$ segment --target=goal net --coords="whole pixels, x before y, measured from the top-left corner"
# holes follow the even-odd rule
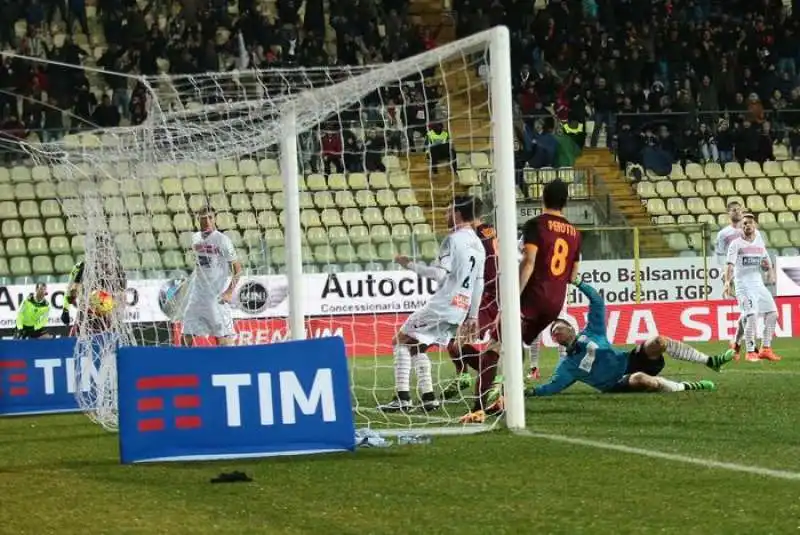
[[[444,402],[437,411],[386,413],[376,409],[394,394],[392,339],[409,314],[423,306],[437,286],[394,263],[398,254],[426,264],[436,261],[440,242],[447,233],[447,207],[458,194],[484,196],[492,210],[485,218],[497,226],[501,253],[500,295],[516,296],[516,222],[507,30],[499,27],[398,62],[361,68],[284,69],[131,79],[134,96],[147,102],[147,119],[140,125],[72,134],[57,142],[26,147],[36,163],[54,183],[75,256],[85,256],[85,274],[79,298],[78,357],[95,362],[97,379],[88,393],[78,389],[82,409],[106,428],[116,428],[115,347],[121,344],[172,345],[181,340],[181,289],[197,262],[191,250],[192,233],[198,230],[194,212],[208,205],[216,212],[216,227],[232,240],[245,271],[233,301],[238,344],[272,343],[291,337],[342,336],[351,360],[353,396],[357,425],[380,429],[467,431],[475,428],[459,422],[474,407],[476,377],[443,395],[456,373],[445,348],[431,349],[435,395]],[[518,342],[504,349],[508,424],[523,426],[521,354]],[[502,300],[503,335],[518,340],[518,299]],[[97,316],[96,291],[111,292],[115,307],[100,323],[83,320]],[[288,333],[289,317],[304,314],[305,333]],[[114,277],[114,266],[120,266],[126,280]],[[287,136],[287,117],[297,136]],[[290,303],[302,303],[300,313]]]

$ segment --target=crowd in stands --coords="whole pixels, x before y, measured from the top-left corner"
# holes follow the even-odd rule
[[[553,115],[563,122],[592,123],[594,127],[587,140],[590,146],[598,146],[603,129],[607,145],[616,150],[623,168],[629,162],[638,162],[646,155],[684,162],[764,161],[773,158],[773,146],[780,143],[791,157],[800,151],[800,4],[793,11],[780,0],[551,0],[544,9],[535,11],[527,0],[453,0],[461,36],[502,23],[512,29],[512,66],[515,78],[515,99],[520,123],[517,135],[526,152],[521,159],[534,162],[538,136],[547,133],[546,117]]]
[[[88,10],[85,0],[1,0],[4,18],[0,22],[0,49],[71,65],[83,66],[132,75],[181,75],[251,68],[264,69],[357,65],[401,59],[435,46],[429,35],[408,21],[408,0],[339,0],[330,3],[328,27],[323,0],[277,0],[272,10],[256,0],[100,0]],[[0,70],[0,139],[20,140],[33,134],[46,143],[86,128],[141,124],[147,117],[149,94],[144,86],[122,76],[4,57]],[[414,144],[403,131],[422,139],[435,110],[425,104],[436,103],[437,88],[412,80],[375,98],[368,117],[359,117],[359,112],[343,113],[300,141],[308,171],[378,170],[382,165],[378,156],[347,157],[348,153],[395,150]],[[16,158],[14,152],[5,152],[6,161]]]

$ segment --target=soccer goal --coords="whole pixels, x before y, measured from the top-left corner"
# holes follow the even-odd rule
[[[434,412],[383,414],[375,408],[393,395],[392,339],[407,316],[423,304],[436,286],[393,263],[398,253],[424,263],[436,260],[439,242],[447,233],[447,208],[456,194],[480,195],[492,209],[485,217],[496,226],[499,235],[502,336],[507,340],[501,360],[505,382],[505,425],[514,428],[524,427],[522,363],[519,323],[513,134],[508,30],[502,26],[394,63],[357,68],[283,69],[130,79],[135,98],[146,98],[148,118],[142,125],[75,133],[57,142],[27,146],[41,177],[48,176],[64,213],[73,256],[86,256],[81,315],[90,316],[90,293],[108,286],[109,268],[120,263],[126,274],[127,295],[114,295],[116,306],[103,331],[81,325],[77,356],[96,363],[98,381],[78,398],[88,414],[107,429],[116,428],[115,345],[122,344],[173,345],[180,334],[180,311],[171,300],[178,282],[195,266],[189,245],[195,226],[192,211],[209,204],[216,212],[216,225],[233,240],[246,272],[235,298],[239,343],[267,343],[289,338],[336,335],[344,337],[351,360],[354,409],[358,425],[385,430],[456,433],[483,430],[489,425],[460,425],[459,418],[472,409],[474,392],[466,386]],[[433,359],[437,395],[454,379],[454,366],[443,347],[441,359]]]

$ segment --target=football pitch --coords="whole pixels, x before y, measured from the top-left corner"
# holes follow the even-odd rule
[[[0,534],[194,534],[217,533],[244,534],[510,534],[514,533],[577,534],[674,533],[678,534],[795,533],[800,529],[800,354],[796,340],[777,340],[775,350],[785,358],[779,363],[735,361],[718,374],[703,367],[668,360],[665,376],[682,380],[715,379],[719,391],[652,395],[601,395],[579,385],[556,397],[527,400],[528,429],[518,436],[502,430],[475,435],[433,438],[431,444],[360,450],[354,453],[213,463],[172,463],[126,466],[118,464],[117,436],[102,431],[81,415],[0,418]],[[367,368],[372,359],[359,359],[355,375],[361,388],[391,377],[391,368],[376,375]],[[213,485],[208,482],[219,472],[245,471],[253,482]],[[556,362],[554,350],[542,354],[546,377]],[[725,344],[696,344],[709,353],[719,352]]]

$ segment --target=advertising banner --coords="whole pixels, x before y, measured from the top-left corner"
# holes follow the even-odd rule
[[[800,257],[795,256],[793,257],[778,257],[776,263],[776,293],[780,296],[800,296]]]
[[[305,454],[350,450],[354,448],[354,424],[352,414],[348,368],[344,344],[341,338],[318,339],[242,347],[194,348],[155,347],[123,347],[118,353],[120,455],[123,463],[156,461],[199,460]]]
[[[76,360],[73,356],[76,342],[75,338],[59,338],[39,340],[0,340],[0,415],[40,414],[79,411],[75,396]],[[88,367],[81,376],[88,379],[97,375],[90,358],[80,360],[77,365]],[[82,384],[81,388],[88,390],[90,384]]]

